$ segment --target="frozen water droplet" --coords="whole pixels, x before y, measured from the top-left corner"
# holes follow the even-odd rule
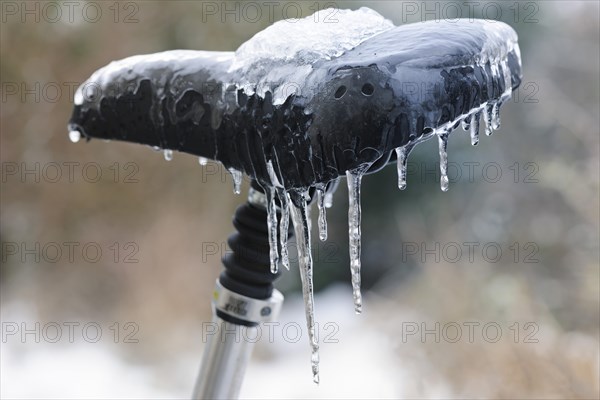
[[[493,104],[486,104],[484,112],[484,120],[486,125],[486,129],[485,132],[487,136],[491,136],[493,133],[492,119],[493,109]]]
[[[493,104],[491,120],[492,128],[497,131],[500,127],[500,108],[502,104],[501,102],[497,102]]]
[[[462,129],[466,132],[468,132],[470,129],[471,119],[471,115],[467,116],[461,121]]]
[[[404,190],[406,187],[406,178],[407,164],[408,156],[414,145],[411,144],[396,148],[397,162],[398,187],[400,190]]]
[[[152,146],[152,150],[157,152],[162,150],[161,149],[161,148],[157,146]]]
[[[203,166],[207,165],[208,161],[208,159],[203,157],[199,157],[198,160],[200,165]]]
[[[68,134],[69,138],[72,143],[76,143],[80,141],[81,137],[81,133],[77,130],[70,130]]]
[[[481,112],[476,112],[473,116],[471,121],[470,130],[471,143],[473,146],[477,146],[479,142],[479,132],[480,118]]]
[[[361,215],[360,190],[362,177],[364,173],[370,165],[366,165],[358,170],[352,171],[346,171],[349,199],[348,221],[349,225],[349,240],[350,258],[351,278],[355,308],[355,312],[358,314],[362,312],[361,277]]]
[[[440,171],[441,175],[440,180],[441,191],[448,191],[449,187],[449,180],[447,174],[447,168],[448,164],[447,155],[447,144],[449,133],[449,131],[443,131],[438,134],[439,153],[440,161]]]
[[[300,275],[302,284],[302,290],[305,307],[305,311],[309,340],[312,351],[311,358],[311,363],[314,382],[319,383],[319,346],[315,331],[314,305],[313,284],[313,264],[311,248],[311,238],[309,226],[305,193],[294,193],[296,201],[291,203],[291,212],[297,243]],[[297,207],[295,203],[300,203]]]
[[[317,197],[318,195],[317,201],[319,213],[318,221],[319,231],[319,237],[321,241],[327,241],[327,222],[326,218],[325,197],[325,185],[317,188]]]
[[[228,168],[228,170],[232,177],[233,183],[233,190],[235,194],[240,194],[241,190],[242,174],[242,172],[237,170],[234,168]]]
[[[165,149],[163,152],[164,158],[167,161],[171,161],[173,158],[173,151],[169,149]]]
[[[326,192],[324,198],[324,204],[326,208],[331,208],[333,205],[333,193],[330,192]]]
[[[265,188],[267,199],[267,222],[270,251],[270,267],[271,273],[276,274],[278,271],[279,254],[278,253],[278,228],[277,213],[275,199],[275,189],[271,187],[272,188]]]

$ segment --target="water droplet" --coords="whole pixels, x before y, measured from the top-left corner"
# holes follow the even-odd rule
[[[326,208],[331,208],[333,205],[333,193],[331,192],[326,192],[324,198],[324,204]]]
[[[448,164],[447,155],[447,144],[449,133],[449,131],[443,131],[438,134],[439,155],[440,159],[440,171],[441,175],[440,180],[441,191],[448,191],[449,187],[449,180],[447,174],[447,168]]]
[[[334,194],[337,190],[339,186],[339,182],[340,180],[341,179],[337,178],[333,180],[326,184],[325,188],[324,202],[325,208],[331,208],[333,205],[333,196]]]
[[[471,121],[470,131],[471,143],[473,146],[477,146],[479,142],[479,129],[481,112],[479,111],[474,114]]]
[[[80,141],[81,137],[81,133],[77,130],[70,130],[68,134],[69,138],[72,143],[76,143]]]
[[[317,188],[317,197],[318,195],[317,201],[319,213],[318,221],[319,229],[319,237],[321,241],[327,241],[327,222],[326,218],[325,197],[325,186],[323,185]]]
[[[204,157],[199,157],[198,160],[200,165],[203,166],[207,165],[208,161],[208,159]]]
[[[171,161],[173,158],[173,151],[169,149],[165,149],[163,152],[164,158],[167,161]]]
[[[351,278],[355,310],[358,315],[362,312],[361,277],[361,215],[360,190],[362,177],[364,173],[370,165],[366,165],[355,171],[346,171],[349,200],[348,220],[349,228],[349,242],[350,258]]]
[[[308,219],[306,199],[306,193],[294,193],[295,199],[291,206],[291,214],[296,236],[298,251],[299,266],[305,310],[309,340],[312,351],[311,358],[311,363],[314,383],[319,383],[319,346],[315,331],[314,305],[313,282],[313,264],[311,246],[311,238]],[[299,204],[298,207],[295,203]]]
[[[242,172],[237,170],[234,168],[228,168],[228,172],[231,174],[233,182],[233,190],[235,194],[240,194],[241,190],[242,174]]]

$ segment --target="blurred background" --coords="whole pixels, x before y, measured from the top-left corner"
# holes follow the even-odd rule
[[[230,175],[215,162],[202,167],[195,157],[175,152],[172,162],[143,145],[99,141],[71,144],[66,131],[75,88],[101,66],[126,56],[176,49],[233,50],[257,32],[283,17],[303,17],[330,6],[355,9],[367,5],[397,24],[434,19],[474,18],[499,19],[518,31],[523,63],[524,83],[502,109],[502,129],[491,137],[482,136],[478,147],[470,147],[468,134],[456,129],[449,142],[450,191],[440,192],[436,141],[420,144],[410,156],[406,191],[396,189],[396,170],[391,167],[363,179],[363,315],[354,316],[349,276],[346,185],[343,180],[328,212],[329,240],[321,244],[313,231],[317,319],[321,343],[321,385],[312,384],[309,351],[296,261],[276,285],[287,296],[279,324],[257,344],[242,390],[243,398],[599,398],[599,6],[597,2],[554,1],[498,2],[221,2],[157,1],[103,2],[7,2],[1,2],[1,223],[1,396],[5,398],[185,398],[191,395],[205,340],[213,285],[220,271],[234,209],[244,201],[249,182],[245,177],[242,195],[233,195]]]

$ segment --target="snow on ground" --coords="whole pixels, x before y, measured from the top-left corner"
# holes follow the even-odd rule
[[[262,341],[256,344],[253,359],[248,369],[241,394],[243,398],[372,398],[400,397],[406,376],[398,369],[399,361],[392,350],[389,339],[369,316],[369,296],[365,302],[365,310],[362,315],[355,315],[350,287],[334,286],[316,296],[316,314],[319,325],[321,382],[317,387],[312,381],[310,362],[310,349],[305,327],[303,303],[300,296],[288,296],[278,322],[269,335],[268,328],[261,330]],[[176,373],[162,374],[160,370],[163,366],[133,364],[123,359],[112,344],[67,343],[63,344],[39,343],[22,343],[9,337],[1,345],[1,397],[6,398],[188,398],[191,394],[200,360],[188,353],[183,353],[171,367]],[[28,321],[27,311],[2,308],[3,321],[13,320]],[[177,376],[176,382],[164,383],[165,376]]]

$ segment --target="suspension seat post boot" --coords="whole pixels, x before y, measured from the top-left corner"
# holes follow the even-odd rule
[[[193,395],[193,399],[227,399],[238,398],[246,368],[252,352],[254,343],[260,339],[260,323],[275,321],[282,307],[284,297],[272,284],[280,276],[280,272],[273,274],[270,269],[270,264],[266,204],[266,198],[259,185],[254,182],[251,186],[247,202],[237,208],[232,222],[236,230],[228,239],[228,244],[231,250],[222,259],[225,270],[221,274],[217,280],[212,300],[213,320],[210,324],[210,332],[203,332],[203,336],[206,340],[201,367]]]

